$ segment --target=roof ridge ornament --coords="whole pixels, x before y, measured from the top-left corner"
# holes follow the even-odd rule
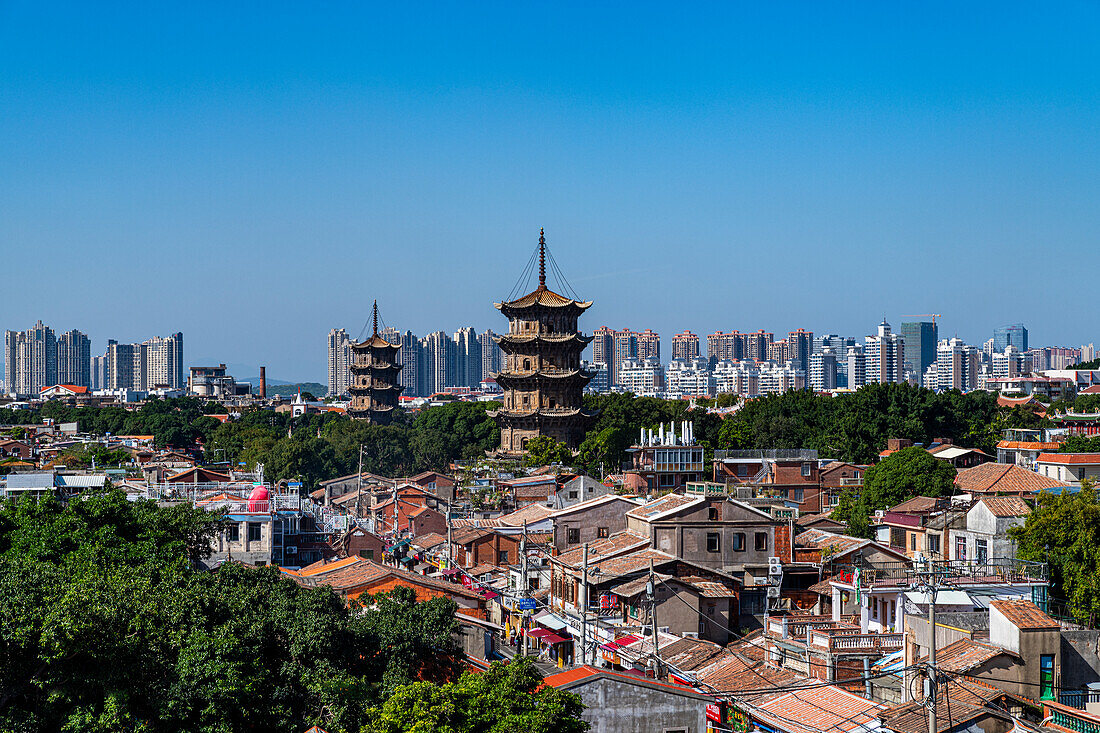
[[[375,299],[373,303],[373,337],[377,337],[379,335],[378,328],[378,315],[377,300]]]
[[[546,290],[545,252],[545,244],[544,229],[540,227],[539,252],[539,281],[538,290]]]

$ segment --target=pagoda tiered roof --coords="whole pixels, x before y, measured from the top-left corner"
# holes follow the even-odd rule
[[[593,336],[588,336],[578,333],[555,333],[551,334],[505,334],[495,337],[494,341],[503,348],[507,345],[512,346],[522,346],[561,345],[579,343],[582,347],[586,346],[593,340]]]

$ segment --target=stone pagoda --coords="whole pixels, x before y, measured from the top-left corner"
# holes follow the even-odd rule
[[[352,358],[351,370],[352,378],[348,390],[352,398],[348,412],[353,418],[364,419],[376,424],[388,424],[397,405],[399,395],[403,388],[398,383],[398,375],[402,367],[396,360],[400,347],[385,340],[379,335],[377,301],[373,303],[373,334],[368,340],[351,344]]]
[[[496,339],[504,354],[504,369],[493,376],[504,392],[502,408],[489,414],[497,419],[501,432],[500,454],[521,454],[532,437],[546,435],[575,449],[579,446],[594,415],[583,411],[583,389],[594,375],[581,368],[581,352],[593,338],[578,334],[578,318],[593,303],[569,298],[546,288],[546,250],[544,232],[540,230],[538,288],[516,300],[493,304],[509,321],[508,333]]]

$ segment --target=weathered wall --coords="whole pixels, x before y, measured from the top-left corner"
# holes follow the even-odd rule
[[[588,684],[577,686],[569,690],[581,697],[586,709],[581,717],[592,725],[591,733],[635,733],[639,731],[658,731],[683,729],[688,733],[706,733],[705,702],[699,699],[656,690],[611,679],[598,679]]]

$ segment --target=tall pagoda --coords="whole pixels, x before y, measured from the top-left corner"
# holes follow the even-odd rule
[[[500,454],[521,454],[532,437],[546,435],[574,449],[578,447],[594,415],[583,410],[583,389],[594,375],[581,368],[581,352],[593,338],[578,333],[578,318],[593,302],[570,299],[546,288],[546,246],[544,232],[540,230],[538,288],[515,300],[493,304],[509,321],[508,333],[496,339],[504,354],[504,370],[492,376],[504,391],[503,408],[489,414],[497,419],[501,432]]]
[[[385,340],[379,335],[377,300],[373,307],[373,334],[368,340],[351,344],[352,358],[351,370],[352,380],[348,390],[352,397],[348,412],[353,418],[364,419],[376,424],[388,424],[398,401],[398,397],[403,388],[398,383],[398,374],[403,366],[396,361],[400,347]]]

